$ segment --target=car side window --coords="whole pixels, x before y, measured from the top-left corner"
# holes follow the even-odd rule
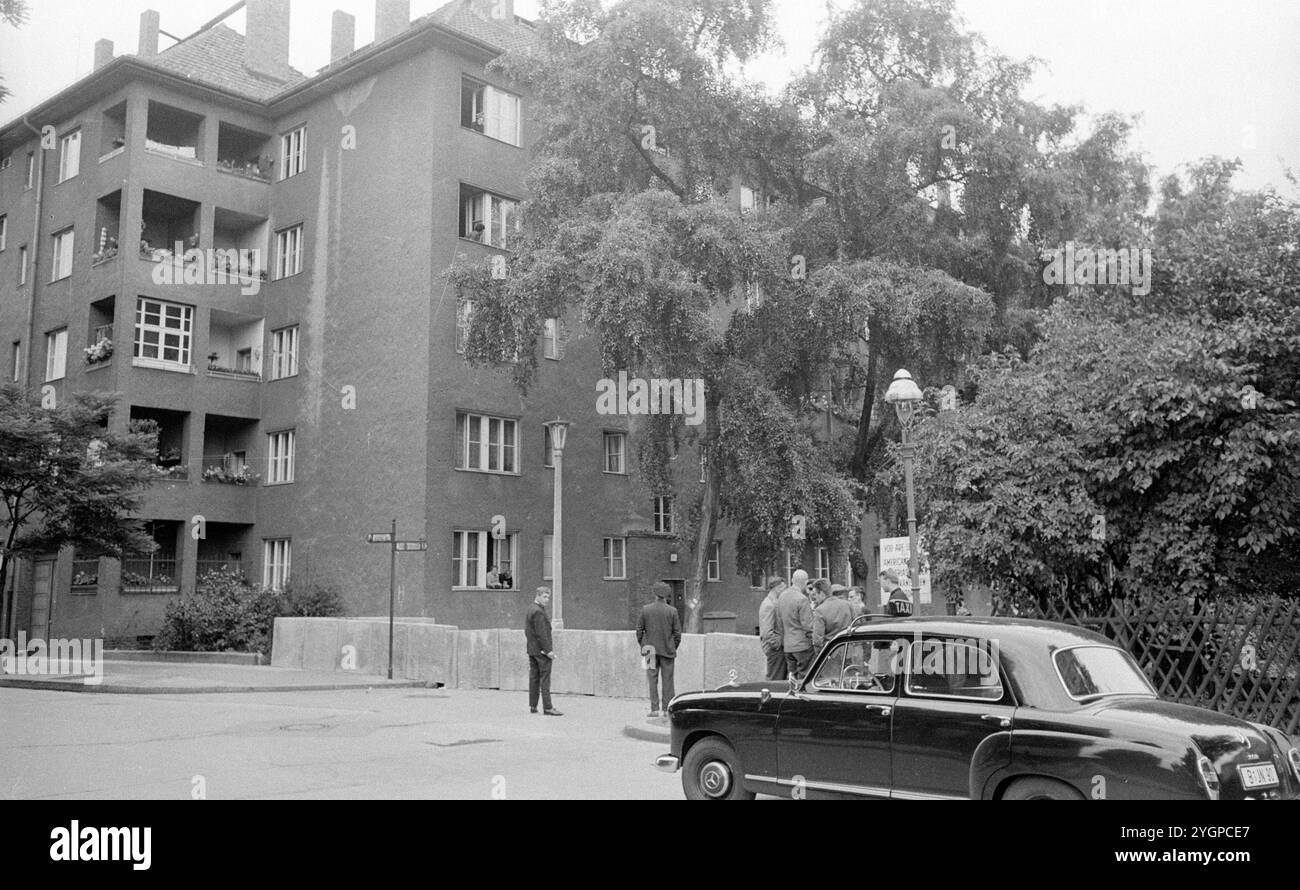
[[[839,643],[828,655],[817,672],[812,684],[814,688],[883,694],[890,694],[894,691],[899,665],[900,646],[895,641],[875,640],[852,640]]]
[[[989,641],[930,638],[913,643],[907,665],[906,689],[909,694],[921,696],[936,696],[993,701],[1002,699],[1003,687],[999,671],[995,645]]]

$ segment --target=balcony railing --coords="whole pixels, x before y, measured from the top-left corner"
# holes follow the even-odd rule
[[[271,179],[269,160],[258,162],[234,159],[226,159],[218,158],[217,169],[223,172],[232,173],[268,183]]]
[[[243,578],[244,574],[241,560],[219,559],[198,559],[196,565],[196,583],[201,583],[205,575],[214,572],[233,573]]]
[[[123,593],[176,593],[179,588],[177,560],[173,557],[137,557],[122,559],[121,588]]]

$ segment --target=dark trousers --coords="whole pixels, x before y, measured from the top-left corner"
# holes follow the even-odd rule
[[[552,660],[545,656],[535,656],[529,655],[529,705],[532,710],[537,707],[540,694],[544,710],[553,710],[550,690],[550,678],[552,666]]]
[[[784,654],[782,650],[778,649],[773,651],[769,650],[765,650],[766,665],[766,680],[785,680],[788,676],[788,670]]]
[[[660,711],[659,680],[662,675],[662,701],[665,708],[675,695],[674,679],[674,657],[656,656],[656,667],[646,670],[648,680],[651,710]]]
[[[798,652],[785,652],[785,659],[786,667],[789,675],[803,678],[809,665],[813,659],[815,652],[812,648]]]

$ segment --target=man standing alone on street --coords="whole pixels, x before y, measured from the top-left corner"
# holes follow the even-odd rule
[[[680,643],[682,634],[678,611],[665,602],[671,590],[665,582],[658,582],[653,586],[656,600],[643,607],[638,622],[636,634],[642,653],[647,659],[647,674],[651,706],[649,717],[660,716],[659,678],[662,674],[663,713],[675,693],[673,675],[677,648]]]
[[[802,678],[815,653],[813,646],[814,615],[809,599],[805,593],[808,580],[808,573],[800,568],[792,574],[790,586],[781,593],[777,603],[777,616],[783,627],[783,648],[788,673],[792,676]]]
[[[782,633],[777,612],[777,602],[785,585],[782,578],[774,576],[768,579],[768,592],[759,607],[759,632],[760,642],[766,661],[766,680],[783,680],[787,678],[787,671],[783,649]]]
[[[543,586],[536,589],[535,598],[526,613],[525,632],[529,662],[529,704],[531,713],[536,713],[540,694],[545,715],[562,716],[562,712],[553,708],[550,690],[550,676],[554,656],[550,619],[545,610],[551,596],[549,588]]]

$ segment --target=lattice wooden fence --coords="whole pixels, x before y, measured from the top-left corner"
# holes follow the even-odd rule
[[[1131,651],[1162,697],[1209,708],[1296,734],[1300,726],[1300,598],[1226,602],[1206,601],[1199,605],[1181,598],[1164,602],[1135,605],[1127,600],[1114,600],[1104,613],[1081,613],[1069,607],[1053,604],[1040,614],[1019,613],[1020,617],[1035,617],[1084,627],[1100,632]]]

